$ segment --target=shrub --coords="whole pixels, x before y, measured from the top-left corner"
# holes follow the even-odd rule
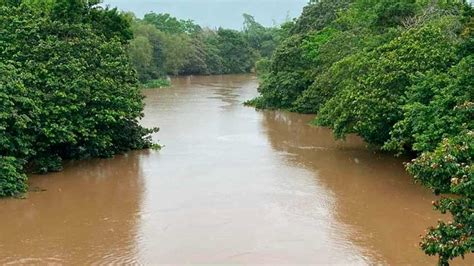
[[[139,125],[144,105],[135,70],[131,67],[125,45],[127,39],[121,39],[122,34],[115,32],[109,27],[103,27],[111,17],[121,15],[100,8],[81,0],[69,1],[59,0],[50,2],[53,8],[47,9],[14,1],[0,6],[0,156],[7,159],[2,165],[7,171],[2,178],[2,196],[25,191],[25,175],[20,165],[27,165],[29,170],[40,173],[62,170],[62,159],[78,159],[92,157],[108,157],[134,149],[148,148],[152,143],[147,136],[158,129],[145,129]],[[126,32],[127,24],[121,26],[114,24],[113,29]],[[126,23],[126,20],[116,19],[116,22]]]
[[[0,156],[0,197],[15,196],[22,193],[26,192],[28,187],[26,181],[27,183],[27,178],[24,173],[21,165],[16,158],[12,157],[8,157]]]
[[[169,80],[164,78],[162,79],[156,79],[148,81],[144,84],[143,83],[143,87],[149,89],[160,88],[169,87],[171,84]]]
[[[408,171],[414,176],[416,180],[431,188],[437,193],[451,193],[458,196],[445,197],[440,200],[433,203],[436,209],[444,213],[450,212],[454,220],[449,222],[440,221],[436,227],[430,228],[427,234],[422,240],[421,246],[426,253],[430,255],[439,255],[441,265],[448,265],[450,259],[474,252],[474,166],[473,162],[474,154],[474,131],[465,131],[457,135],[443,140],[434,151],[424,153],[419,157],[407,165]]]
[[[255,69],[256,74],[260,77],[262,77],[270,72],[271,64],[271,60],[266,58],[262,58],[256,62]]]

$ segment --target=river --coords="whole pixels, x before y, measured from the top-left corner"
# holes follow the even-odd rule
[[[136,151],[110,159],[68,162],[63,172],[30,177],[30,192],[25,200],[11,199],[0,200],[0,264],[49,263],[56,264],[121,264],[125,263],[154,264],[158,263],[181,264],[187,263],[292,264],[397,264],[434,265],[437,258],[425,256],[418,246],[419,237],[429,225],[433,225],[441,216],[431,209],[431,201],[435,199],[431,192],[415,183],[404,171],[401,159],[368,149],[359,138],[350,135],[345,142],[334,141],[330,130],[308,125],[313,116],[274,111],[259,111],[243,106],[242,102],[257,95],[257,79],[250,75],[173,78],[173,88],[144,91],[147,104],[143,124],[147,126],[161,126],[161,131],[153,137],[166,147],[161,151]],[[456,266],[469,263],[457,260]]]

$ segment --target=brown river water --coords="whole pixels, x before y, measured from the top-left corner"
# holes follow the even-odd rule
[[[345,142],[334,141],[330,130],[307,125],[313,117],[277,111],[259,111],[243,106],[242,102],[256,95],[257,79],[249,75],[183,77],[174,79],[172,88],[145,91],[147,105],[143,125],[158,126],[162,129],[154,138],[166,147],[161,151],[136,151],[110,159],[69,162],[63,172],[30,177],[31,191],[24,200],[12,199],[0,200],[0,264],[187,264],[191,263],[246,264],[347,264],[434,265],[437,259],[425,256],[418,247],[419,237],[429,225],[433,225],[440,217],[431,207],[431,201],[435,199],[431,192],[414,183],[404,170],[402,160],[386,154],[369,150],[359,138],[350,135]],[[474,264],[471,256],[465,261],[456,260],[455,265]]]

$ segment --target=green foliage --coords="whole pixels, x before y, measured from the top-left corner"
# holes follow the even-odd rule
[[[418,6],[415,0],[382,0],[377,2],[374,9],[375,17],[374,26],[384,29],[397,26],[402,25],[405,19],[412,17],[417,13]]]
[[[338,137],[350,133],[356,133],[363,137],[368,142],[381,145],[387,141],[391,130],[394,124],[401,119],[402,115],[401,107],[405,101],[404,94],[414,82],[413,73],[423,74],[428,71],[440,72],[445,71],[457,59],[456,50],[458,39],[451,36],[450,31],[440,27],[437,22],[420,28],[406,31],[401,36],[369,53],[364,53],[351,63],[353,67],[363,69],[362,73],[346,86],[320,110],[318,120],[320,124],[333,127]]]
[[[445,197],[438,201],[433,203],[436,209],[444,213],[448,212],[453,216],[453,221],[449,222],[440,221],[436,227],[430,228],[428,233],[422,240],[421,246],[428,255],[439,255],[440,259],[440,264],[447,265],[451,259],[474,252],[474,166],[473,162],[474,154],[474,131],[464,131],[457,135],[443,140],[433,152],[426,152],[416,159],[407,165],[408,171],[413,174],[416,180],[431,188],[437,193],[453,193],[462,197]]]
[[[145,81],[161,78],[165,73],[164,68],[165,52],[164,44],[165,34],[155,28],[154,26],[141,23],[133,22],[132,24],[134,35],[134,39],[130,41],[128,49],[132,64],[137,71],[139,79],[143,84]]]
[[[261,58],[263,59],[258,60],[255,65],[255,71],[259,77],[269,73],[271,68],[271,60],[266,58]]]
[[[127,28],[126,19],[111,19],[125,24],[105,29],[98,25],[108,25],[99,19],[102,15],[108,20],[112,14],[119,15],[97,7],[90,1],[51,1],[51,9],[43,9],[26,3],[0,6],[0,140],[0,156],[22,162],[34,172],[42,173],[61,170],[62,159],[78,159],[90,157],[109,157],[129,150],[149,147],[151,143],[148,135],[156,130],[149,130],[141,127],[137,121],[142,117],[143,104],[135,73],[129,62],[122,30]],[[17,180],[24,183],[23,172],[20,166],[9,167],[16,164],[9,159],[4,166],[10,168],[7,180]],[[21,183],[16,187],[10,185],[6,187],[8,195],[23,191]],[[84,19],[83,14],[89,14],[94,19]]]
[[[22,193],[26,192],[28,187],[26,183],[27,182],[27,178],[23,171],[22,167],[20,163],[15,157],[8,157],[0,156],[0,197],[7,197],[16,196]]]
[[[270,72],[262,80],[259,90],[262,96],[258,102],[259,108],[282,108],[301,111],[306,113],[311,112],[316,109],[305,103],[306,99],[311,98],[310,93],[302,96],[306,90],[310,87],[315,76],[318,71],[315,67],[320,63],[327,59],[320,51],[322,47],[329,44],[330,40],[339,34],[338,29],[327,27],[337,18],[336,14],[348,7],[349,1],[321,1],[310,4],[306,7],[302,15],[294,24],[290,23],[285,25],[291,28],[287,29],[283,27],[280,36],[286,37],[276,49],[272,58],[271,63]],[[334,50],[338,50],[335,54],[345,53],[336,47]]]
[[[268,74],[263,79],[258,90],[262,96],[258,101],[257,108],[284,108],[288,109],[292,107],[294,102],[299,96],[311,83],[309,75],[307,71],[310,62],[302,53],[303,49],[301,45],[305,39],[299,35],[294,35],[285,40],[276,50],[271,60]]]
[[[144,88],[151,89],[160,88],[169,87],[171,84],[169,80],[165,79],[154,79],[156,80],[151,80],[144,84],[143,85]]]
[[[269,108],[265,106],[265,103],[263,97],[260,96],[246,101],[244,103],[245,106],[249,106],[254,107],[258,109],[262,109]]]
[[[150,78],[150,76],[153,71],[149,70],[153,68],[155,62],[154,62],[153,58],[153,48],[148,38],[142,36],[138,36],[132,40],[129,44],[129,51],[131,62],[137,71],[140,80],[144,81]]]
[[[322,0],[320,1],[310,1],[310,4],[305,7],[301,16],[297,20],[294,26],[291,30],[291,34],[298,34],[307,33],[312,31],[316,31],[320,30],[324,28],[337,18],[337,13],[347,9],[351,1],[349,0]]]
[[[245,73],[252,71],[257,60],[264,58],[269,59],[285,31],[277,27],[267,28],[258,23],[251,15],[244,14],[244,31],[239,31],[224,29],[214,30],[203,28],[189,20],[180,20],[168,14],[149,13],[145,15],[143,20],[136,18],[132,15],[128,16],[132,19],[134,38],[129,45],[129,52],[132,63],[137,71],[141,82],[146,83],[150,80],[160,79],[167,75],[216,74]]]
[[[144,15],[144,22],[150,24],[154,26],[159,30],[166,33],[173,34],[190,34],[198,32],[201,30],[200,26],[195,24],[192,20],[178,20],[177,18],[173,17],[169,14],[157,14],[153,12]]]
[[[222,59],[223,65],[223,73],[245,73],[249,72],[254,67],[255,61],[255,57],[248,43],[239,31],[224,29],[220,28],[217,32],[217,38],[218,44],[219,54]]]
[[[261,99],[257,102],[259,102],[258,108],[291,108],[293,103],[300,94],[303,91],[311,84],[311,80],[307,76],[305,72],[301,71],[298,72],[284,71],[275,74],[268,75],[259,87],[259,91],[262,95]]]
[[[271,58],[272,54],[280,40],[281,36],[281,30],[275,27],[271,28],[267,28],[255,21],[254,17],[248,14],[243,14],[244,20],[244,27],[243,34],[250,47],[255,51],[258,52],[261,57],[266,58]]]
[[[207,69],[206,74],[222,74],[224,66],[223,65],[223,59],[220,54],[219,44],[217,38],[217,34],[215,31],[207,30],[202,32],[202,36],[205,53],[204,56],[205,56],[204,61],[206,65]]]
[[[191,39],[187,35],[181,34],[175,35],[165,35],[163,42],[164,60],[164,66],[166,73],[173,75],[178,75],[187,63],[187,58],[192,51],[191,43]]]
[[[326,44],[332,39],[333,39],[336,34],[338,34],[338,30],[328,27],[316,32],[311,34],[303,41],[302,48],[304,50],[303,54],[313,63],[318,66],[321,65],[322,58],[321,57],[322,53],[321,48]]]
[[[474,107],[471,101],[474,99],[474,79],[473,74],[474,58],[470,56],[461,61],[446,72],[430,72],[416,77],[416,82],[406,93],[407,103],[402,106],[403,112],[403,118],[397,122],[391,132],[391,140],[384,145],[386,149],[402,152],[407,148],[420,152],[433,150],[443,138],[450,136],[456,135],[469,128],[474,128],[473,120],[474,114]]]
[[[325,71],[323,71],[321,75],[316,75],[312,83],[297,99],[293,104],[292,110],[301,113],[317,113],[321,108],[324,105],[345,87],[350,86],[354,79],[365,73],[366,69],[362,67],[354,65],[353,62],[359,62],[361,54],[357,54],[352,56],[349,56],[333,64]]]
[[[336,1],[323,0],[311,2],[285,35],[269,63],[271,68],[261,75],[260,96],[245,103],[258,108],[281,108],[302,113],[317,114],[316,124],[331,127],[338,138],[342,138],[351,133],[356,133],[370,143],[391,151],[419,155],[408,166],[408,171],[421,183],[431,188],[437,193],[448,193],[452,195],[435,203],[435,208],[444,213],[449,212],[453,218],[452,222],[440,222],[437,227],[431,228],[421,244],[422,249],[429,255],[439,255],[440,264],[448,264],[451,259],[473,252],[474,213],[473,200],[473,151],[474,109],[473,8],[464,1],[392,0],[368,0]]]

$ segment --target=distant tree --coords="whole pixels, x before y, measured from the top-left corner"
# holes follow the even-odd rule
[[[249,44],[249,45],[263,57],[269,58],[272,54],[276,47],[278,43],[279,38],[278,33],[279,33],[277,28],[267,28],[255,21],[254,17],[248,14],[243,14],[244,20],[244,26],[243,33]]]
[[[154,25],[158,29],[163,32],[174,34],[179,34],[184,33],[191,34],[197,32],[201,30],[200,26],[196,25],[193,21],[189,20],[180,20],[174,17],[169,14],[157,14],[152,12],[145,15],[143,20],[147,23]]]
[[[153,48],[150,42],[146,37],[142,36],[138,36],[132,40],[129,45],[129,53],[131,60],[132,64],[138,72],[140,81],[144,82],[151,79],[149,71],[153,67],[152,64],[154,63],[153,58]]]
[[[240,32],[233,30],[226,29],[220,28],[217,32],[217,36],[219,53],[223,60],[223,67],[224,73],[245,73],[250,71],[253,67],[255,63],[255,57],[252,50],[250,46]]]
[[[173,75],[177,75],[181,73],[183,68],[187,63],[187,61],[192,52],[191,39],[188,35],[184,34],[166,34],[164,37],[163,49],[165,57],[165,65],[164,65],[166,73]]]
[[[166,73],[165,66],[165,53],[164,48],[165,44],[165,34],[152,25],[144,23],[140,21],[135,21],[133,24],[134,39],[130,43],[129,53],[132,61],[138,73],[141,82],[144,83],[147,81],[161,78]],[[149,59],[146,64],[142,62],[141,63],[143,51],[147,51],[148,57]],[[146,39],[146,43],[144,40],[137,41],[137,39],[142,39]],[[141,44],[145,47],[140,47]],[[150,50],[148,46],[152,48]]]
[[[287,34],[288,30],[275,27],[266,28],[260,24],[250,15],[244,13],[244,31],[239,31],[224,29],[213,30],[209,29],[204,29],[190,20],[180,20],[168,14],[152,13],[145,14],[144,19],[139,19],[130,14],[122,14],[128,21],[132,20],[132,26],[134,37],[129,46],[131,59],[137,71],[142,83],[168,75],[243,73],[250,72],[261,57],[270,58],[283,35]],[[151,45],[152,55],[149,54]]]

